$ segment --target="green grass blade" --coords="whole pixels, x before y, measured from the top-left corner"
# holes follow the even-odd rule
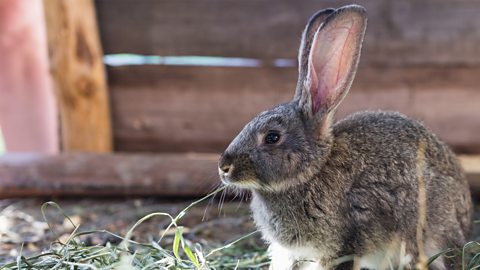
[[[173,252],[176,258],[180,261],[182,261],[181,257],[179,255],[179,250],[181,238],[183,237],[182,235],[183,227],[177,227],[175,234],[175,235],[173,243]]]
[[[196,257],[192,251],[189,247],[189,246],[185,244],[182,248],[187,256],[191,261],[197,268],[197,269],[201,269],[201,266]]]

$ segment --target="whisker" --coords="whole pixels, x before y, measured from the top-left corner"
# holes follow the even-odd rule
[[[222,215],[221,214],[221,211],[223,207],[223,204],[225,199],[226,193],[225,195],[226,191],[227,190],[223,190],[220,197],[220,200],[218,208],[219,211],[218,216]]]
[[[230,202],[234,201],[239,195],[239,192],[238,194],[237,190],[234,189],[233,191],[234,195],[233,198],[230,199]]]
[[[238,191],[240,195],[240,199],[237,205],[236,209],[237,211],[240,207],[242,205],[245,193],[244,191],[239,191],[241,190]]]
[[[202,222],[205,221],[206,215],[208,211],[209,207],[211,207],[212,206],[214,201],[217,194],[214,194],[208,201],[207,206],[206,204],[205,209],[202,218]],[[212,190],[208,193],[210,193],[219,188],[222,186],[222,183],[216,183],[218,184],[214,184]]]

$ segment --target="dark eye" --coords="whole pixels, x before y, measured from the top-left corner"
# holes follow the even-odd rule
[[[267,144],[273,144],[277,143],[280,139],[280,133],[277,131],[268,131],[264,139],[266,145]]]

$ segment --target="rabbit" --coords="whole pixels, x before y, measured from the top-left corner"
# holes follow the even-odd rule
[[[238,189],[251,191],[251,209],[254,220],[269,248],[271,259],[270,269],[396,269],[395,267],[415,268],[420,263],[449,247],[461,247],[469,236],[472,222],[472,203],[467,180],[453,152],[421,123],[395,112],[357,112],[334,124],[333,120],[334,112],[351,87],[358,64],[367,21],[365,8],[357,5],[350,5],[335,9],[321,10],[311,17],[303,33],[299,53],[299,77],[293,100],[259,114],[240,131],[220,157],[218,167],[221,182]],[[456,262],[441,256],[430,265],[430,269],[453,269]]]

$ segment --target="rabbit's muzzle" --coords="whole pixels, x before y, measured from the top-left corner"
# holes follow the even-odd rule
[[[231,181],[231,175],[234,168],[233,164],[231,162],[227,162],[223,159],[221,159],[219,163],[219,165],[218,169],[221,181],[225,184],[229,184]]]
[[[254,182],[257,179],[255,171],[253,167],[253,163],[248,155],[249,154],[240,154],[236,155],[228,153],[225,153],[220,157],[218,169],[221,180],[224,184],[232,184],[240,186],[245,186],[245,184]]]

